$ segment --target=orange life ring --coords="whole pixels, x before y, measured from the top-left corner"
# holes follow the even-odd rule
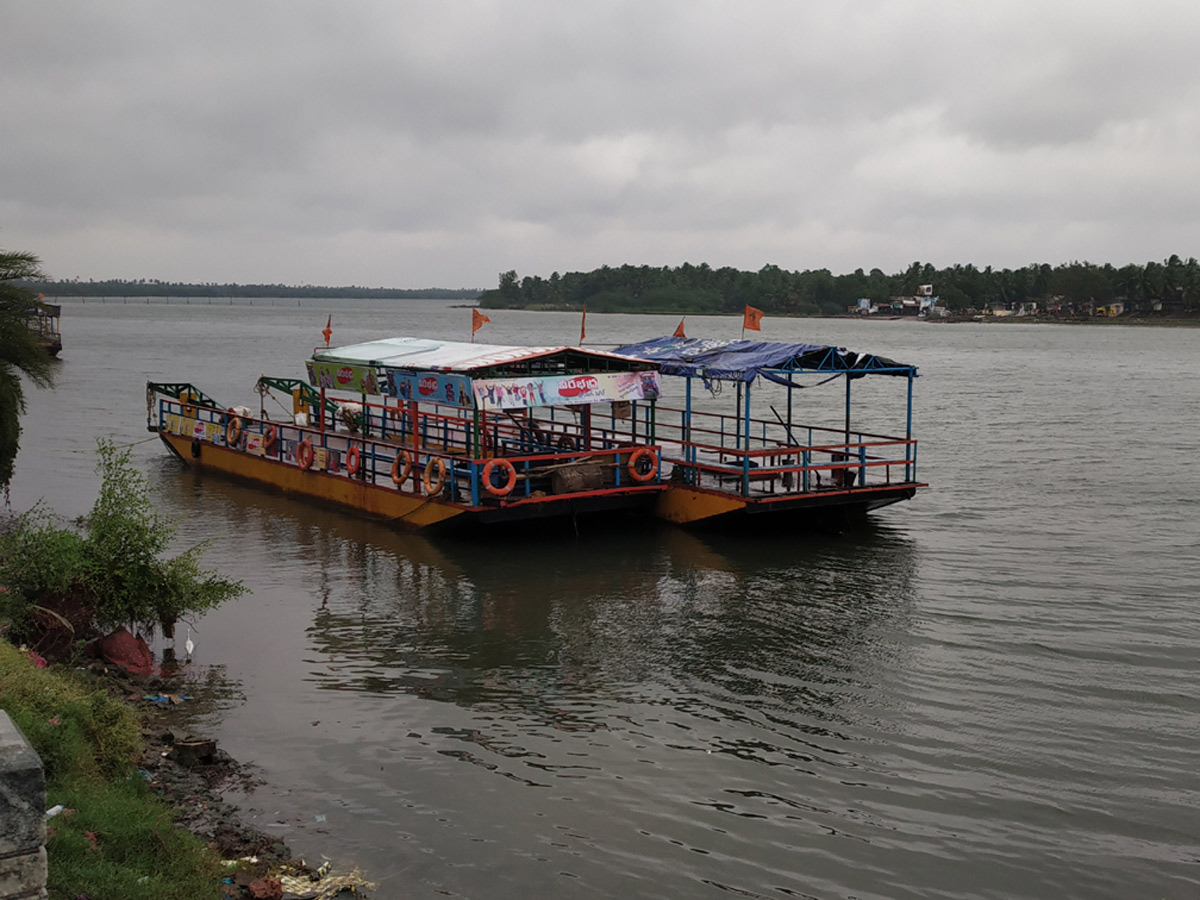
[[[264,452],[268,454],[273,453],[276,448],[278,440],[278,430],[276,426],[270,425],[265,433]]]
[[[300,442],[296,449],[296,459],[298,464],[301,469],[306,471],[310,469],[313,464],[315,457],[315,452],[309,440],[305,439]]]
[[[239,417],[235,416],[231,418],[227,424],[225,436],[227,446],[232,447],[237,446],[242,434],[242,422]]]
[[[657,477],[659,465],[659,459],[657,453],[652,448],[642,447],[634,451],[630,456],[627,468],[631,478],[638,483],[646,483]],[[638,464],[644,459],[648,459],[649,465],[646,471],[642,472]]]
[[[356,444],[350,444],[347,451],[346,458],[346,467],[348,475],[352,476],[356,475],[360,467],[361,455]]]
[[[410,451],[406,450],[401,450],[395,457],[391,469],[391,478],[393,482],[397,487],[401,486],[411,473],[414,466],[413,457]],[[403,461],[403,468],[400,467]]]
[[[488,492],[494,496],[501,497],[508,495],[515,487],[517,476],[515,468],[511,462],[501,457],[496,457],[488,461],[483,468],[482,477],[483,485]],[[497,466],[508,470],[507,480],[504,485],[498,486],[493,483],[491,476]]]
[[[430,457],[424,470],[423,477],[423,483],[426,494],[430,496],[434,495],[441,491],[446,479],[446,464],[440,457]],[[435,471],[437,478],[436,482],[431,480],[431,475]]]

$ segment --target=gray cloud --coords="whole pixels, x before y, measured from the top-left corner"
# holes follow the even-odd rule
[[[1200,150],[1200,79],[1192,58],[1200,11],[1160,1],[1106,8],[1076,3],[937,4],[924,1],[827,4],[784,2],[484,2],[181,4],[119,1],[107,4],[3,3],[7,50],[0,62],[0,112],[8,125],[0,165],[0,246],[33,250],[56,276],[488,287],[503,268],[538,274],[625,263],[675,264],[899,269],[915,259],[999,266],[1083,258],[1117,263],[1190,253],[1200,214],[1189,166]]]

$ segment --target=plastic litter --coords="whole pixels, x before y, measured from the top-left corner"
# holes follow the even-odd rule
[[[319,872],[314,876],[306,875],[284,874],[279,877],[284,890],[304,900],[331,900],[344,890],[356,895],[361,891],[374,891],[376,886],[366,880],[357,868],[347,875],[330,875],[325,865],[321,867],[326,871],[323,875]]]

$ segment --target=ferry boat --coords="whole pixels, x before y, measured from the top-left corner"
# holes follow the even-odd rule
[[[773,528],[857,516],[910,498],[927,485],[917,479],[917,446],[912,427],[912,397],[917,368],[879,356],[826,345],[666,337],[617,347],[615,354],[657,362],[667,389],[675,378],[683,381],[683,408],[669,409],[662,400],[656,404],[655,438],[662,446],[661,463],[668,472],[668,487],[656,500],[656,516],[683,525],[742,526],[759,523]],[[855,424],[852,385],[866,379],[904,386],[899,397],[865,397],[872,416],[899,407],[894,420],[904,422],[903,436],[869,432]],[[798,423],[794,418],[801,390],[820,386],[835,394],[820,405],[838,418],[821,424]],[[732,412],[711,411],[731,394],[734,402]],[[758,404],[758,416],[752,404],[752,392]]]
[[[652,412],[661,387],[657,363],[579,347],[520,347],[397,337],[337,348],[317,348],[307,362],[307,380],[261,376],[256,386],[260,409],[225,406],[190,383],[147,383],[148,426],[177,458],[194,468],[240,478],[290,494],[338,504],[393,523],[419,529],[501,525],[514,521],[570,519],[617,513],[649,515],[665,487]],[[266,401],[281,394],[292,402],[269,416]]]
[[[148,426],[182,462],[295,494],[328,501],[395,523],[418,528],[446,528],[619,512],[684,525],[787,527],[856,516],[911,498],[926,485],[917,479],[917,443],[912,431],[912,396],[917,367],[826,345],[665,337],[604,351],[569,347],[526,347],[437,341],[403,337],[313,352],[305,380],[262,376],[257,383],[260,411],[224,406],[189,383],[148,383]],[[903,436],[869,432],[854,423],[853,384],[866,377],[903,384]],[[814,386],[837,395],[838,421],[796,422],[797,393]],[[283,420],[267,415],[266,402],[275,393],[292,401]],[[715,411],[731,385],[733,411]],[[878,397],[870,397],[871,415],[884,408]],[[664,388],[683,402],[670,407]]]

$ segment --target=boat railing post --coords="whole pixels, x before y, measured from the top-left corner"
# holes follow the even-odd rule
[[[810,455],[810,450],[806,448],[802,452],[802,459],[803,469],[802,478],[803,492],[809,492],[809,477]],[[811,436],[810,443],[811,445]]]
[[[860,487],[865,487],[866,483],[866,449],[862,442],[862,434],[858,435],[859,445],[859,475],[858,482]]]

